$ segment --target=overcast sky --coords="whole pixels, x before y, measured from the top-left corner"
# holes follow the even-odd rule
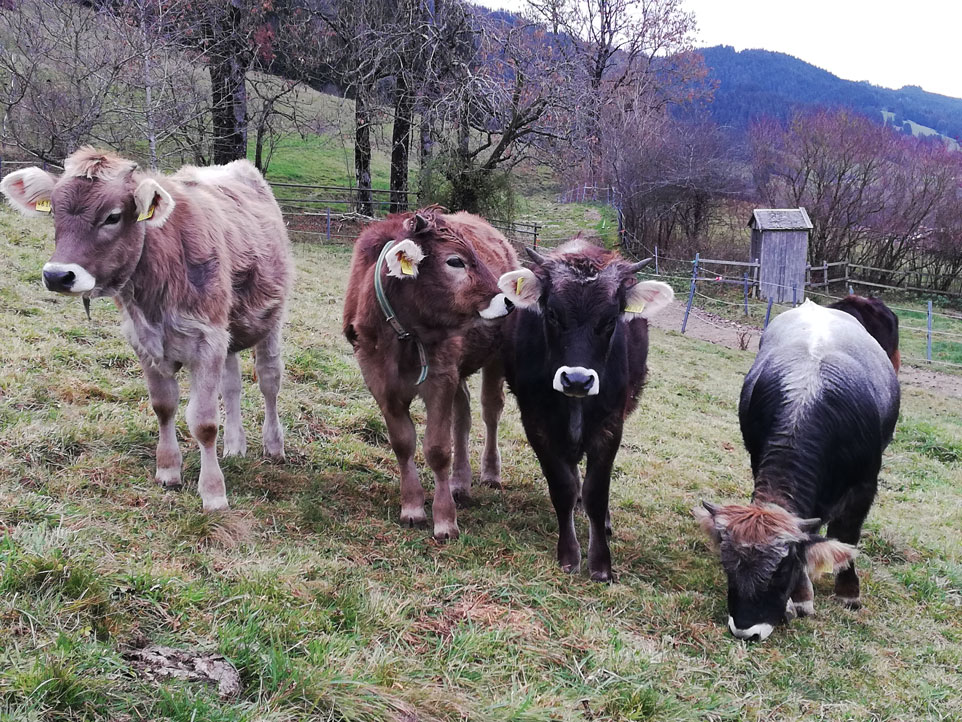
[[[731,45],[737,49],[760,48],[788,53],[846,79],[863,80],[886,87],[898,88],[904,85],[918,85],[929,91],[962,98],[962,0],[806,0],[802,3],[782,0],[682,0],[689,11],[695,14],[698,25],[698,46]],[[478,0],[482,5],[518,10],[524,5],[523,0]]]

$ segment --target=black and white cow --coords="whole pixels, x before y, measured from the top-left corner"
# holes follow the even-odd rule
[[[580,567],[581,550],[575,533],[573,512],[582,491],[577,464],[587,456],[583,493],[584,507],[590,522],[588,566],[592,580],[610,582],[612,575],[607,535],[610,531],[608,512],[610,474],[620,444],[624,421],[636,406],[647,372],[648,327],[646,319],[673,300],[672,288],[661,282],[639,282],[635,273],[647,263],[629,263],[616,254],[575,239],[544,257],[530,250],[533,267],[503,274],[498,286],[520,310],[505,320],[503,357],[507,381],[518,402],[526,434],[540,462],[559,522],[558,561],[564,570],[575,573]]]
[[[883,349],[852,315],[808,302],[777,317],[764,333],[759,353],[743,384],[738,415],[756,484],[750,505],[718,506],[706,503],[693,511],[710,538],[717,544],[728,580],[729,629],[738,638],[764,640],[781,621],[814,613],[812,578],[824,571],[835,571],[835,597],[850,609],[860,606],[859,580],[852,564],[862,525],[875,498],[883,451],[892,438],[899,411],[900,390],[893,364]],[[827,522],[827,539],[816,532]]]

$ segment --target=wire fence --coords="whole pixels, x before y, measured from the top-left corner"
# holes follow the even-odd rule
[[[691,273],[683,274],[676,268],[652,268],[649,276],[672,282],[676,286],[688,287],[686,309],[680,332],[685,333],[689,317],[694,314],[701,321],[723,328],[704,314],[711,313],[717,317],[751,325],[760,319],[762,331],[774,315],[796,306],[808,298],[826,305],[841,300],[859,286],[870,285],[851,274],[851,268],[857,265],[838,262],[809,268],[805,284],[800,288],[774,285],[793,292],[793,303],[766,301],[758,297],[757,274],[753,280],[751,271],[757,271],[758,263],[702,259],[697,253],[695,260],[668,259],[691,266]],[[962,313],[946,309],[936,310],[932,298],[946,300],[947,296],[940,290],[885,286],[888,290],[899,293],[897,301],[887,300],[886,305],[900,316],[900,341],[903,361],[919,364],[936,364],[946,368],[962,369]],[[845,267],[848,272],[835,278],[828,278],[828,269]],[[709,271],[711,264],[723,269],[745,269],[740,277],[731,274],[731,270]],[[910,307],[910,295],[921,301],[915,308]],[[833,293],[829,288],[834,284],[837,291]],[[932,297],[918,299],[919,294]],[[817,279],[827,278],[828,282]]]

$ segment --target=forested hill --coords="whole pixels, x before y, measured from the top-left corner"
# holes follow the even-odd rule
[[[909,132],[921,133],[929,128],[957,140],[962,139],[962,100],[927,92],[916,86],[906,86],[898,90],[883,88],[864,82],[844,80],[829,72],[787,54],[762,50],[745,50],[737,52],[729,45],[701,49],[711,78],[717,82],[714,100],[708,108],[717,123],[745,129],[752,119],[762,115],[785,118],[796,108],[811,106],[850,107],[882,121],[884,111],[890,121]]]

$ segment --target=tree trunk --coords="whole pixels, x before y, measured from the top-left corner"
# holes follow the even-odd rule
[[[227,16],[210,58],[209,69],[211,78],[213,141],[213,164],[224,164],[247,156],[247,101],[245,80],[249,63],[248,42],[242,33],[243,15],[237,0],[232,0],[226,10]]]
[[[407,210],[407,197],[409,169],[410,145],[414,98],[409,90],[402,72],[397,77],[395,113],[392,135],[391,175],[390,179],[391,201],[391,212],[397,212]]]
[[[370,130],[370,116],[365,91],[358,87],[355,100],[355,168],[357,187],[356,211],[361,215],[370,216],[374,215],[372,187],[371,182],[371,153]]]

